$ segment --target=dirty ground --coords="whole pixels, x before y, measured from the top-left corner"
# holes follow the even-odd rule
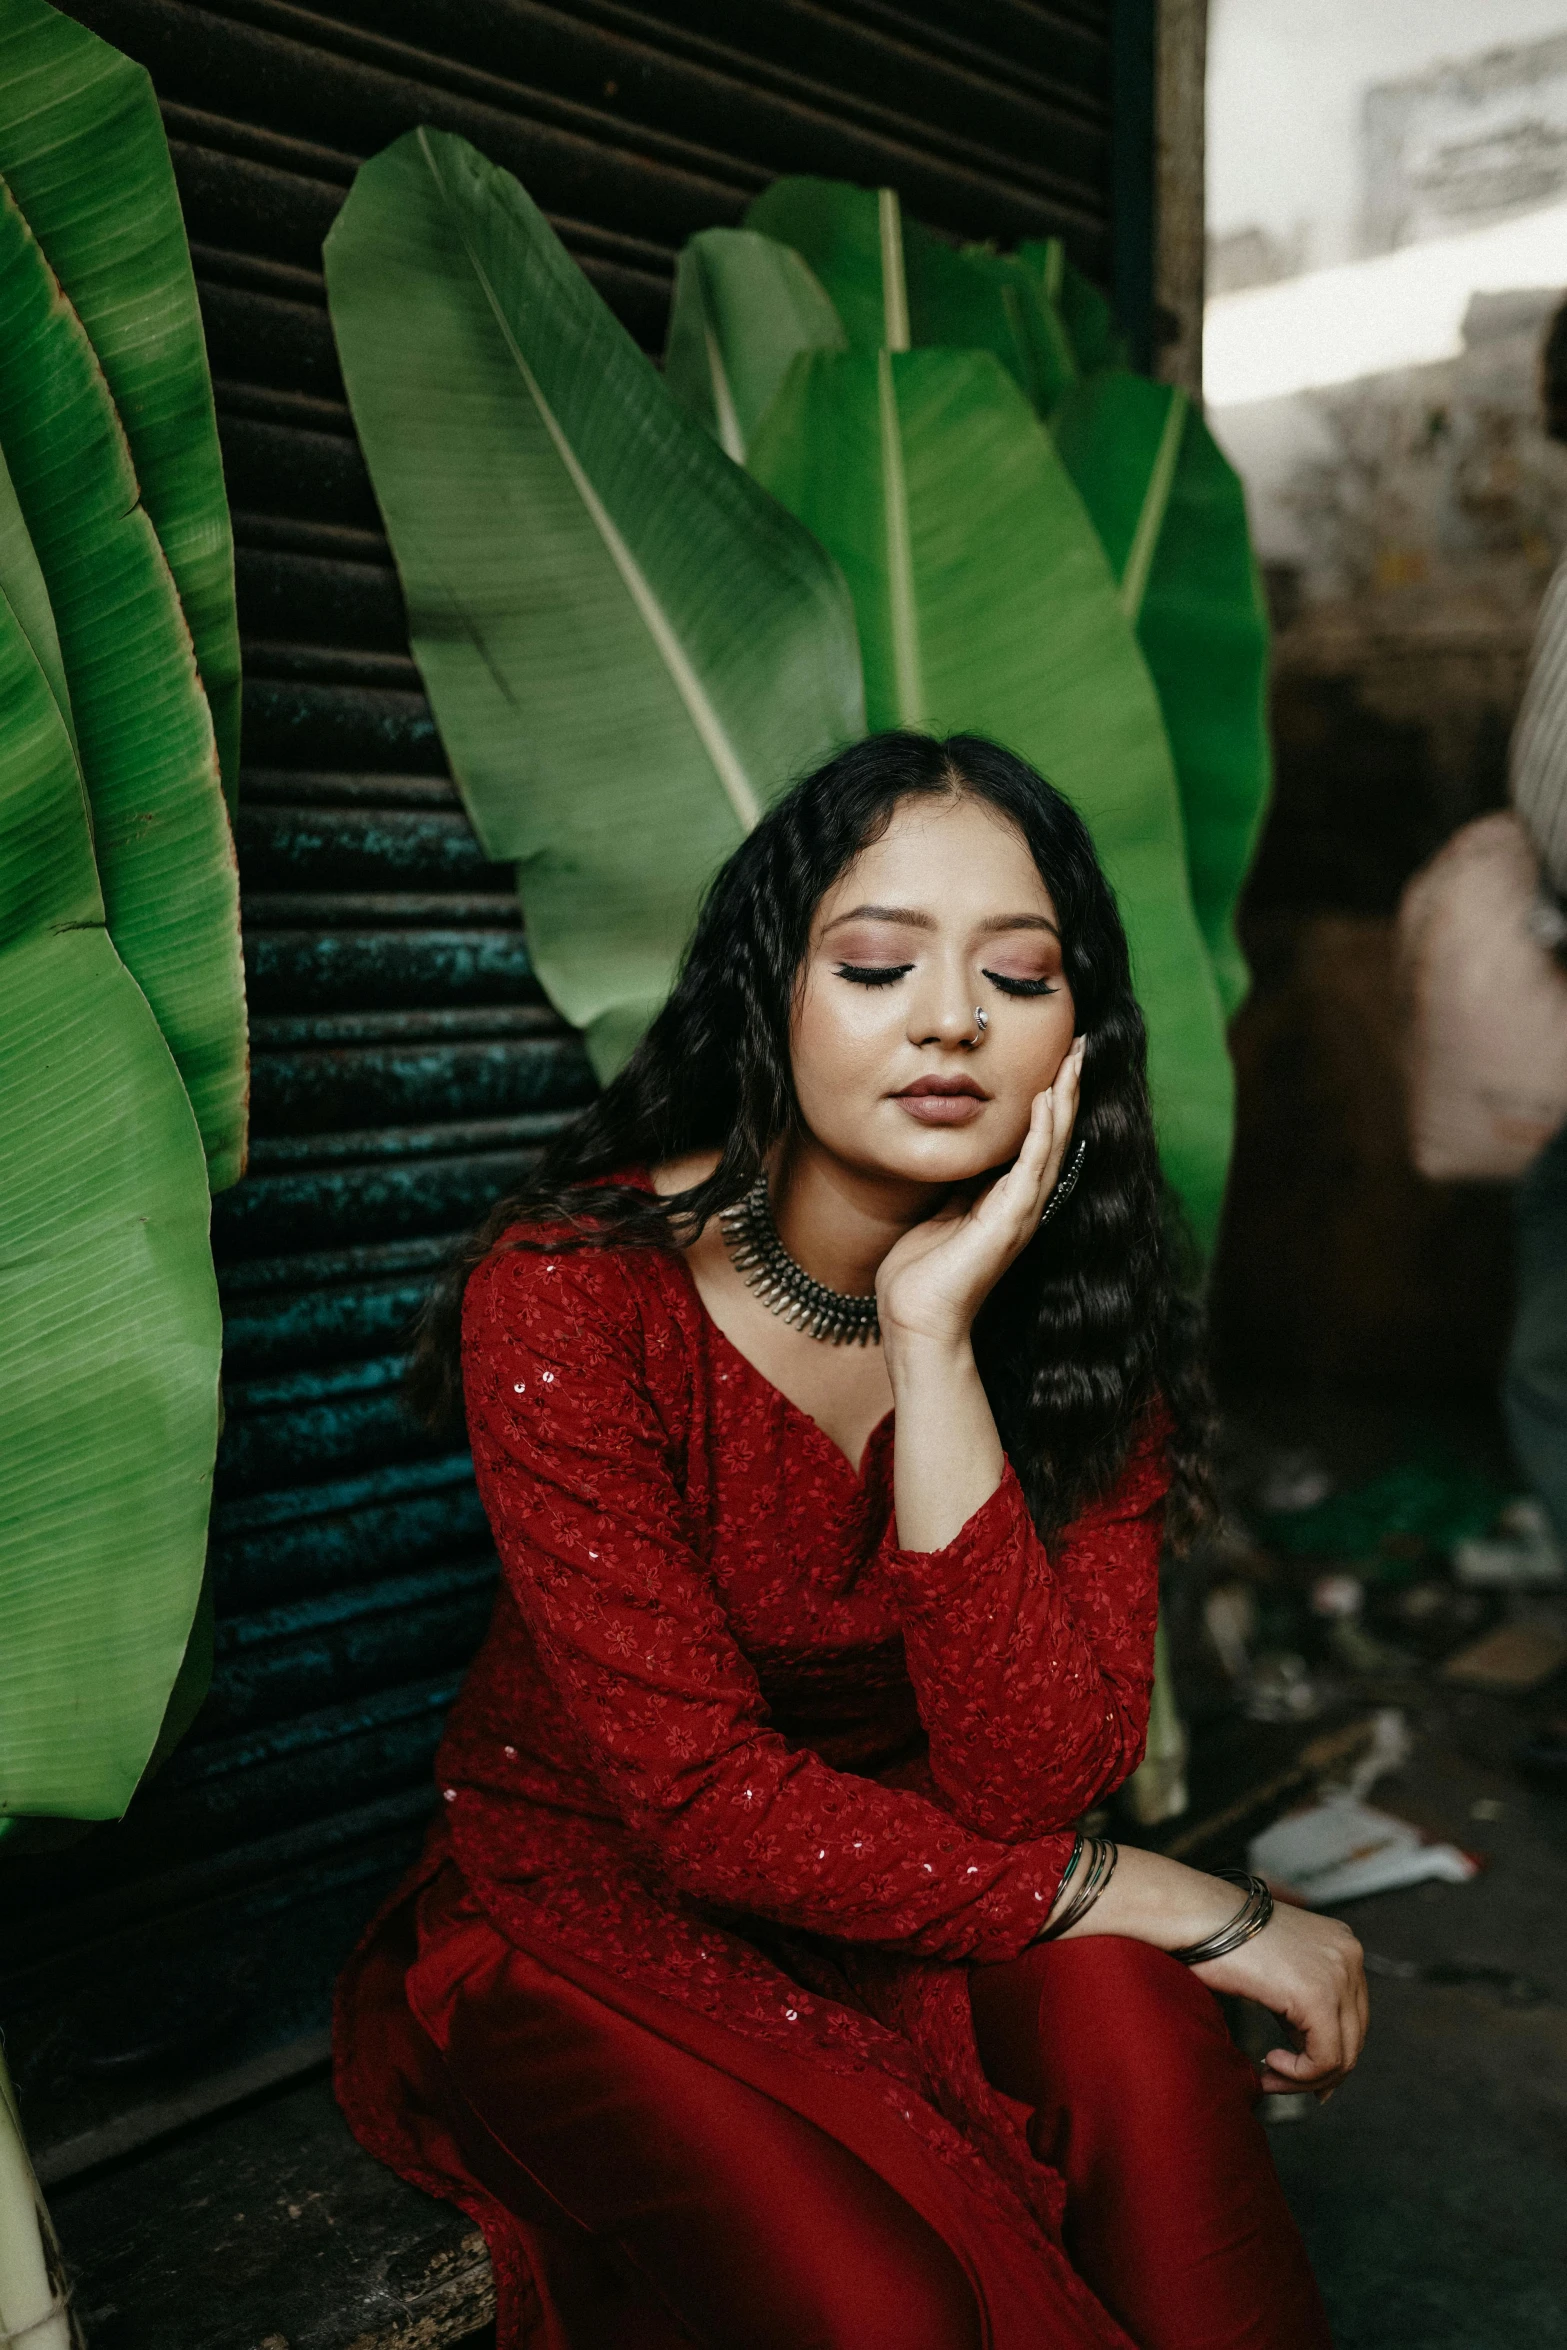
[[[1481,1411],[1416,1415],[1299,1396],[1247,1401],[1232,1413],[1225,1468],[1232,1522],[1184,1574],[1170,1611],[1192,1743],[1189,1810],[1148,1838],[1207,1866],[1243,1865],[1250,1836],[1364,1755],[1375,1717],[1396,1708],[1407,1734],[1408,1758],[1371,1788],[1370,1802],[1484,1862],[1469,1883],[1425,1883],[1343,1905],[1369,1952],[1374,2030],[1360,2070],[1326,2109],[1296,2099],[1271,2140],[1326,2294],[1339,2350],[1548,2350],[1567,2336],[1567,1789],[1531,1786],[1514,1765],[1530,1728],[1567,1711],[1567,1670],[1513,1695],[1462,1684],[1443,1673],[1453,1656],[1510,1623],[1547,1628],[1567,1614],[1567,1595],[1464,1589],[1451,1570],[1454,1547],[1486,1525],[1513,1484],[1496,1431]],[[54,2208],[92,2350],[473,2350],[491,2342],[488,2268],[469,2224],[379,2171],[348,2140],[322,2071],[55,2191]],[[1214,1589],[1228,1592],[1215,1619],[1239,1673],[1226,1669],[1207,1614]],[[1233,2020],[1243,2039],[1267,2025],[1243,2012]]]

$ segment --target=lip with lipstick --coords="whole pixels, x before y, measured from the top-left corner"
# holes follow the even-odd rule
[[[969,1123],[978,1116],[990,1098],[971,1076],[956,1073],[947,1075],[933,1073],[920,1078],[891,1098],[920,1123],[933,1126],[955,1126]]]

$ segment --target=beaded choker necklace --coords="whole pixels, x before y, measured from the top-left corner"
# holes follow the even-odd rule
[[[719,1223],[732,1260],[746,1282],[769,1309],[813,1337],[835,1344],[881,1343],[876,1298],[837,1292],[816,1281],[787,1253],[777,1233],[770,1206],[768,1180],[764,1172],[744,1198],[721,1213]]]
[[[839,1293],[814,1280],[787,1252],[778,1235],[771,1211],[768,1180],[765,1171],[744,1198],[722,1212],[718,1220],[733,1262],[749,1287],[770,1310],[812,1337],[836,1344],[881,1343],[876,1297]],[[1040,1218],[1040,1229],[1070,1197],[1080,1177],[1086,1152],[1086,1141],[1079,1141]]]

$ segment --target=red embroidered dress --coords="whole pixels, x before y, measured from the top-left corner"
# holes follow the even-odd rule
[[[890,1415],[873,1434],[860,1469],[732,1347],[705,1312],[683,1259],[653,1250],[539,1247],[496,1250],[469,1281],[464,1314],[465,1387],[476,1471],[505,1573],[493,1620],[451,1717],[436,1768],[444,1800],[419,1874],[373,1929],[340,1995],[338,2092],[361,2139],[407,2176],[466,2205],[485,2225],[501,2286],[503,2345],[526,2323],[528,2233],[432,2145],[419,2122],[393,2015],[415,1890],[449,1862],[508,1943],[830,2131],[921,2208],[983,2282],[993,2341],[1036,2340],[1042,2263],[1069,2324],[1052,2341],[1126,2343],[1059,2251],[1060,2182],[1026,2147],[1023,2109],[987,2084],[975,2050],[965,1962],[1015,1957],[1046,1918],[1072,1844],[1069,1823],[1127,1775],[1142,1753],[1151,1678],[1165,1466],[1163,1424],[1144,1433],[1117,1487],[1046,1553],[1012,1474],[941,1552],[900,1551],[892,1521]],[[1004,2308],[1035,2312],[1028,2332],[1009,2330]]]

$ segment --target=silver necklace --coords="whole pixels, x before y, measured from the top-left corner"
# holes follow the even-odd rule
[[[745,1197],[720,1213],[719,1222],[731,1258],[746,1283],[768,1309],[812,1337],[836,1344],[881,1343],[876,1296],[837,1292],[814,1280],[787,1252],[778,1235],[771,1211],[768,1178],[764,1171]],[[1086,1153],[1086,1140],[1080,1140],[1040,1219],[1040,1230],[1070,1197],[1080,1177]]]
[[[732,1260],[747,1284],[771,1311],[812,1337],[836,1344],[881,1343],[876,1297],[837,1292],[814,1280],[787,1252],[778,1235],[770,1207],[768,1179],[764,1171],[747,1195],[720,1214],[719,1223]]]

